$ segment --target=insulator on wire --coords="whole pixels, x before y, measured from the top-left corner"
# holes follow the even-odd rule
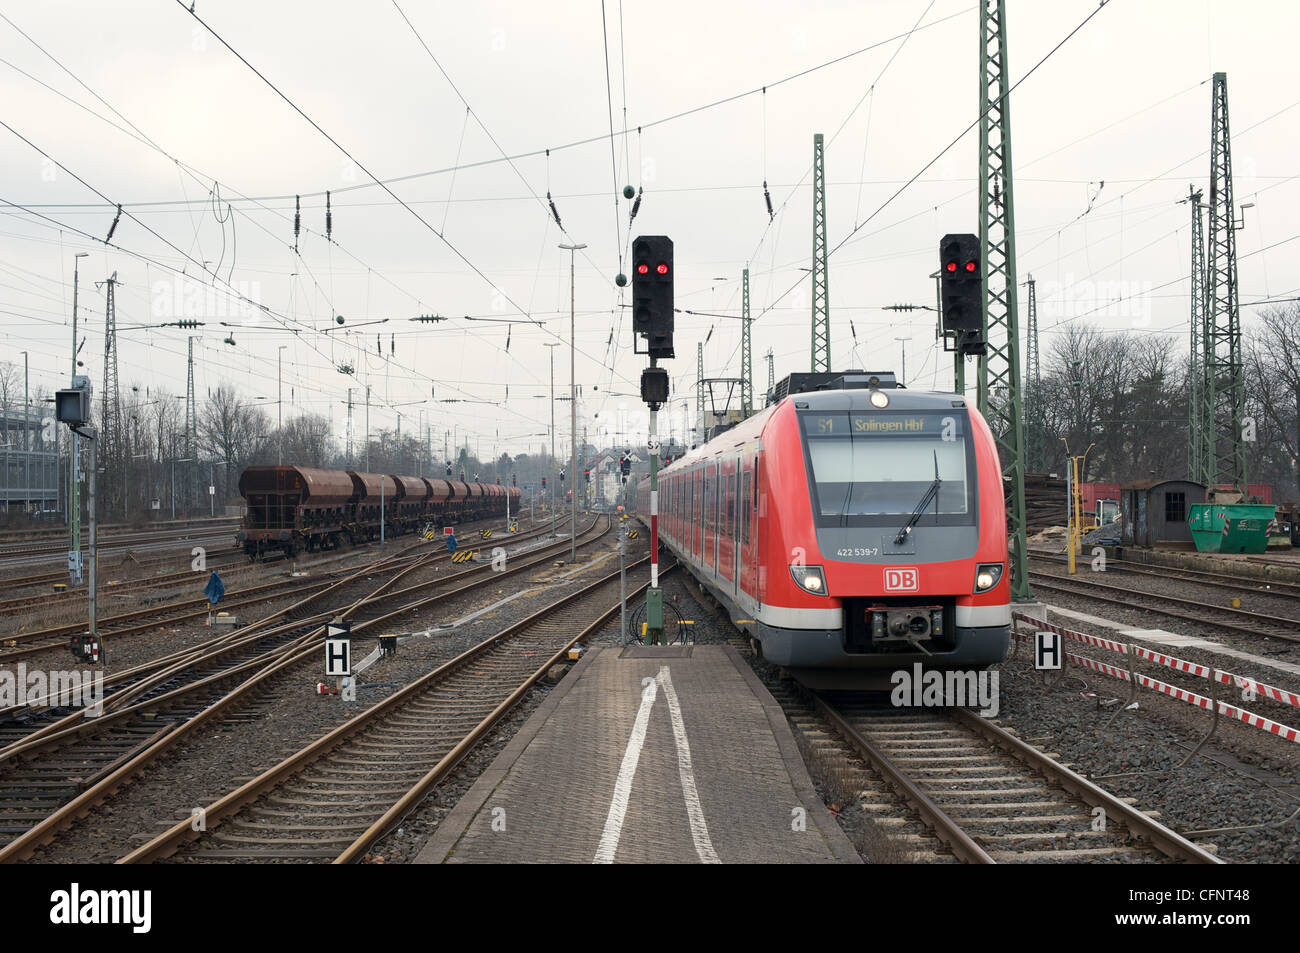
[[[295,202],[294,231],[294,251],[298,252],[298,244],[300,232],[301,215],[300,214],[300,196],[295,195]]]
[[[118,204],[116,215],[111,225],[105,240],[106,245],[110,241],[120,220],[122,213],[122,205]]]
[[[632,206],[629,219],[629,224],[634,220],[639,210],[643,193],[643,187],[641,187]]]
[[[551,194],[548,190],[547,195],[548,203],[558,227],[563,228],[562,223],[554,202],[551,197]]]
[[[382,358],[382,350],[381,335],[377,334],[376,337],[377,350],[377,354]]]
[[[769,220],[774,219],[774,211],[770,194],[766,180],[764,180],[763,185],[766,208],[769,214]]]
[[[330,198],[330,194],[327,190],[326,197],[326,203],[327,207],[326,216],[326,233],[327,241],[332,240],[332,214]]]
[[[511,341],[512,331],[513,330],[512,326],[508,326],[507,340],[505,346],[505,350],[508,354],[509,350]]]

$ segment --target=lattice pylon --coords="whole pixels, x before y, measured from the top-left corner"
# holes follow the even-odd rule
[[[814,134],[813,191],[812,315],[811,320],[811,369],[813,373],[830,371],[830,343],[829,310],[827,219],[824,140],[823,134]]]
[[[1007,511],[1007,528],[1010,539],[1011,585],[1013,598],[1021,602],[1033,599],[1028,577],[1024,476],[1025,468],[1016,269],[1009,80],[1005,26],[1005,0],[982,0],[980,23],[980,187],[980,239],[984,289],[984,332],[988,352],[979,360],[977,405],[988,421],[997,442],[1004,476],[1011,483]]]
[[[1202,353],[1205,385],[1203,396],[1206,408],[1206,458],[1203,462],[1207,490],[1225,484],[1246,492],[1244,428],[1244,383],[1238,298],[1235,232],[1237,227],[1233,198],[1226,72],[1213,74],[1211,157],[1208,227],[1206,246],[1206,292],[1204,349]]]
[[[741,358],[742,396],[742,412],[746,418],[753,414],[753,382],[751,314],[749,268],[743,270],[742,295],[742,337]]]
[[[1190,205],[1192,215],[1190,273],[1191,279],[1189,321],[1188,418],[1187,461],[1188,480],[1199,481],[1205,477],[1204,461],[1207,423],[1205,413],[1203,356],[1206,332],[1204,319],[1205,305],[1205,258],[1202,192],[1189,185],[1189,196],[1181,201]]]

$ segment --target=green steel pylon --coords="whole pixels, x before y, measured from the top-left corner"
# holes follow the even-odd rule
[[[1205,334],[1205,256],[1202,205],[1203,193],[1189,184],[1189,196],[1179,202],[1190,204],[1192,213],[1191,234],[1191,279],[1188,390],[1188,416],[1187,471],[1189,480],[1198,481],[1205,477],[1204,462],[1207,423],[1204,396],[1204,380],[1203,353]]]
[[[988,351],[978,362],[977,406],[987,419],[998,444],[1004,475],[1011,483],[1006,517],[1009,537],[1012,599],[1025,602],[1033,598],[1028,577],[1024,475],[1025,469],[1018,323],[1010,107],[1004,0],[983,0],[980,21],[980,108],[982,115],[980,133],[980,230],[981,262],[985,292],[983,328]]]
[[[1044,410],[1041,405],[1042,391],[1035,281],[1030,274],[1027,280],[1027,315],[1028,319],[1025,381],[1024,418],[1026,437],[1026,471],[1031,472],[1043,472],[1045,468],[1044,451]]]
[[[1209,221],[1205,281],[1204,346],[1202,357],[1205,379],[1204,399],[1207,410],[1206,457],[1203,463],[1207,491],[1225,483],[1245,494],[1245,451],[1243,437],[1244,385],[1238,300],[1235,232],[1237,228],[1232,195],[1232,178],[1226,72],[1213,75],[1211,166],[1209,201]]]
[[[812,372],[830,372],[829,296],[827,259],[828,255],[824,145],[823,135],[819,133],[814,135],[813,221],[811,367]]]
[[[698,443],[704,444],[707,433],[707,429],[705,421],[704,376],[703,342],[698,342],[697,347],[697,423],[699,436]]]
[[[749,271],[746,267],[743,272],[742,297],[742,345],[741,349],[742,413],[747,418],[753,414],[753,390],[751,316]]]

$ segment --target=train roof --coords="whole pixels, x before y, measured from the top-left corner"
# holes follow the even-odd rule
[[[801,392],[787,397],[720,433],[707,443],[697,446],[669,466],[665,471],[681,466],[688,466],[729,451],[761,437],[769,422],[787,407],[797,410],[856,412],[948,410],[969,407],[964,396],[949,393],[891,388],[879,390],[890,399],[886,408],[877,408],[870,403],[871,390],[863,388]]]
[[[876,391],[888,399],[887,406],[878,408],[870,402],[872,391],[867,389],[852,389],[806,392],[793,395],[785,400],[793,402],[796,410],[873,412],[896,410],[947,410],[967,407],[966,398],[956,394],[927,391],[915,391],[900,388]]]
[[[302,492],[305,498],[318,504],[345,503],[354,498],[355,490],[348,473],[344,471],[292,466],[252,466],[245,469],[239,479],[239,491],[246,499],[249,493],[269,493]]]

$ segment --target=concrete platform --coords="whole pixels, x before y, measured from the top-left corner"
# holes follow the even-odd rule
[[[729,646],[656,647],[590,649],[444,820],[415,863],[811,863],[860,862],[858,855],[814,791],[782,710],[743,660]]]

